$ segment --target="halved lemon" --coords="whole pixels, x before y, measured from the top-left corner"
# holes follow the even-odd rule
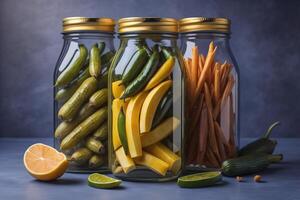
[[[59,152],[55,149],[47,145],[39,143],[37,143],[32,145],[25,151],[24,155],[23,160],[25,167],[29,173],[30,174],[35,178],[39,180],[45,181],[49,181],[54,180],[58,178],[64,174],[68,166],[68,162],[66,156],[62,153]]]

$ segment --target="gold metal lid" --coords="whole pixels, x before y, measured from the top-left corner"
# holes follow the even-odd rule
[[[147,17],[130,17],[126,18],[123,18],[118,21],[119,27],[118,33],[142,32],[148,33],[159,32],[174,33],[178,33],[178,22],[176,19],[172,18],[167,18]]]
[[[197,17],[192,17],[188,18],[184,18],[179,21],[179,32],[184,33],[188,32],[207,31],[219,32],[226,33],[230,33],[230,25],[231,23],[229,19],[225,18],[215,18]]]
[[[115,22],[113,19],[109,18],[97,18],[77,17],[69,17],[63,19],[63,32],[82,31],[97,31],[110,32],[114,32]]]

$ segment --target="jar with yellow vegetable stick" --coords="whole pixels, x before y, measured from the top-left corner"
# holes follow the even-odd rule
[[[182,70],[183,62],[180,52],[177,46],[178,28],[176,20],[171,18],[148,18],[132,17],[130,18],[124,18],[119,20],[119,35],[121,42],[109,72],[109,102],[108,106],[109,114],[110,152],[109,161],[113,174],[121,179],[135,181],[165,181],[177,178],[182,170],[183,142],[182,134],[184,126],[183,122],[184,88],[184,82]]]
[[[230,33],[230,20],[223,18],[214,18],[195,17],[181,19],[179,23],[179,27],[181,38],[181,49],[184,56],[186,80],[186,92],[187,100],[185,104],[186,127],[185,132],[185,154],[186,158],[185,165],[187,170],[194,171],[216,168],[220,168],[222,162],[229,158],[235,157],[239,142],[239,80],[238,67],[229,45]]]
[[[95,172],[93,171],[105,172],[109,170],[108,165],[108,152],[107,147],[108,143],[107,108],[108,88],[107,90],[108,71],[115,52],[113,45],[114,27],[115,23],[113,19],[107,18],[70,17],[63,20],[63,34],[64,44],[54,72],[54,125],[55,147],[59,150],[66,154],[69,161],[69,166],[68,171],[75,172]]]

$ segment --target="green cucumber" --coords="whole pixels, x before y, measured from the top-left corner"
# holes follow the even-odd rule
[[[227,160],[222,163],[222,173],[227,176],[238,176],[242,175],[249,174],[261,171],[265,169],[272,163],[278,162],[282,160],[284,155],[280,154],[275,155],[263,154],[255,154],[257,155],[251,154],[253,155],[248,155],[240,157]]]
[[[93,45],[90,51],[89,69],[90,75],[96,78],[101,75],[101,62],[100,51],[96,44],[94,45]]]
[[[82,107],[75,118],[71,121],[70,122],[66,121],[61,122],[57,127],[55,131],[55,138],[62,139],[68,135],[77,125],[94,113],[97,110],[93,107],[89,107],[91,106],[87,103],[86,104],[82,106]]]
[[[97,89],[97,80],[93,77],[89,77],[91,78],[86,79],[80,86],[68,101],[59,109],[58,113],[58,117],[63,120],[72,120],[80,109],[81,107]]]
[[[140,72],[147,61],[148,59],[148,55],[146,50],[144,49],[146,48],[142,48],[135,53],[126,67],[126,69],[123,74],[122,78],[122,82],[124,85],[128,85],[132,80],[136,78],[136,77]]]
[[[107,86],[108,82],[108,72],[105,72],[102,76],[98,81],[98,88],[100,89],[107,88],[108,84]]]
[[[93,153],[88,149],[83,147],[78,149],[71,155],[70,161],[75,164],[81,166],[79,165],[83,165],[86,164],[91,157],[92,157]]]
[[[98,108],[104,105],[105,104],[107,104],[108,93],[108,89],[106,88],[102,88],[104,89],[99,90],[92,95],[89,99],[89,104],[90,106]]]
[[[242,148],[238,151],[238,155],[241,156],[246,155],[259,153],[272,154],[274,151],[278,141],[269,139],[269,137],[274,127],[275,127],[280,124],[278,123],[280,122],[276,122],[272,124],[264,135],[260,138],[248,144]]]
[[[103,143],[99,140],[98,140],[95,138],[91,136],[87,138],[86,143],[86,148],[87,148],[93,152],[97,154],[104,154],[105,152],[105,147]]]
[[[125,115],[122,108],[121,110],[118,117],[118,129],[120,140],[126,154],[128,154],[128,146],[126,132],[125,117]]]
[[[104,123],[93,133],[93,137],[101,141],[106,140],[108,135],[108,130],[107,123]]]
[[[85,62],[88,55],[88,51],[84,45],[80,44],[79,47],[79,57],[59,75],[56,81],[55,86],[56,87],[62,87],[67,85],[68,84],[77,77]]]
[[[101,60],[103,64],[104,65],[105,65],[111,62],[115,54],[113,51],[109,51],[105,53],[101,56]]]
[[[162,47],[162,52],[165,58],[166,59],[168,59],[171,55],[172,57],[172,51],[170,47]]]
[[[103,164],[105,163],[105,157],[103,155],[99,155],[95,154],[89,159],[89,168],[95,169],[100,167],[104,165]]]
[[[160,101],[154,116],[154,119],[152,124],[152,128],[154,128],[162,122],[164,118],[166,118],[168,115],[172,110],[173,100],[173,95],[171,91],[170,89],[170,91],[166,93],[165,97]]]
[[[98,44],[99,52],[100,56],[102,54],[104,50],[106,45],[105,42],[99,42]]]
[[[86,79],[90,77],[89,70],[87,67],[79,76],[79,78],[75,80],[75,81],[71,83],[71,85],[65,88],[58,90],[55,96],[55,100],[60,102],[64,102],[68,100],[75,92]]]
[[[157,44],[153,45],[152,50],[152,52],[158,52],[159,50],[159,46],[160,45]]]
[[[159,54],[158,52],[154,52],[150,57],[150,58],[143,69],[139,74],[126,88],[121,98],[124,99],[128,97],[133,96],[141,91],[153,76],[157,70],[159,62]]]
[[[103,107],[97,111],[87,118],[73,129],[61,142],[60,147],[61,150],[65,150],[70,149],[74,147],[90,134],[98,128],[107,118],[107,107]]]

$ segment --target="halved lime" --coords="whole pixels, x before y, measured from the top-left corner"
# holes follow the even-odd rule
[[[198,173],[190,175],[184,176],[178,178],[177,183],[180,187],[189,188],[193,188],[209,186],[214,184],[222,180],[222,177],[221,172],[217,171],[211,171],[213,172],[208,172]]]
[[[107,189],[119,187],[122,182],[121,180],[115,179],[108,176],[103,175],[98,173],[94,173],[90,175],[89,174],[88,181],[89,186],[97,188],[102,188]]]

